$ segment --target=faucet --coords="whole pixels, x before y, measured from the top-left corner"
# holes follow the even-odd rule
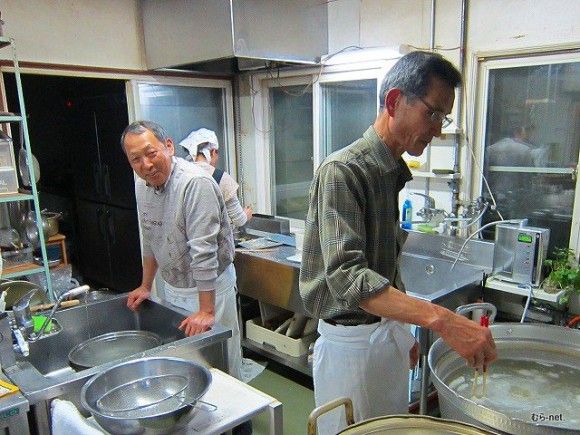
[[[30,337],[29,335],[29,341],[34,342],[40,339],[44,333],[46,328],[52,320],[54,316],[56,310],[60,304],[64,299],[79,295],[83,293],[87,293],[90,289],[89,285],[84,285],[69,290],[61,294],[53,306],[49,314],[40,329],[37,335]]]
[[[435,205],[435,199],[427,195],[415,192],[412,192],[411,195],[416,195],[421,196],[425,198],[425,207],[421,208],[417,213],[417,215],[424,218],[424,221],[416,221],[412,222],[413,224],[420,223],[432,223],[438,225],[444,221],[450,215],[443,209],[437,209]]]
[[[34,324],[31,313],[30,308],[30,303],[32,298],[36,293],[39,289],[32,289],[25,294],[13,305],[12,309],[15,321],[18,328],[23,328],[27,336],[33,333],[34,329]]]

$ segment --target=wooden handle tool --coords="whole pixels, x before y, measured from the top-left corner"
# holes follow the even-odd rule
[[[38,305],[34,306],[30,308],[30,311],[33,312],[41,311],[51,309],[54,305],[54,303],[46,303],[48,304]],[[76,306],[80,304],[80,300],[76,299],[72,299],[74,300],[65,301],[61,302],[60,307],[62,308],[66,308]]]

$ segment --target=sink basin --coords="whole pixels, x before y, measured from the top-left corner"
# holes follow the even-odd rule
[[[430,234],[411,231],[403,248],[400,260],[401,276],[408,294],[423,299],[436,302],[447,296],[452,292],[465,286],[482,280],[484,273],[491,273],[493,268],[493,260],[494,244],[483,240],[470,240],[462,250],[459,259],[452,269],[452,266],[460,251],[465,239],[441,234]]]
[[[30,344],[30,355],[25,358],[20,355],[16,358],[20,361],[27,361],[43,375],[54,378],[69,370],[68,354],[71,349],[89,339],[106,333],[131,330],[141,330],[155,333],[161,337],[163,344],[170,343],[185,337],[182,332],[177,328],[183,319],[183,316],[168,308],[156,303],[145,303],[137,313],[133,313],[126,306],[126,297],[102,302],[96,302],[57,312],[55,317],[63,330],[57,334],[48,336]]]
[[[80,391],[85,382],[95,374],[118,363],[141,357],[152,356],[168,356],[194,360],[208,367],[214,367],[227,372],[227,360],[225,350],[225,342],[231,335],[231,331],[216,324],[209,332],[186,338],[178,326],[189,313],[160,301],[145,301],[138,312],[134,313],[126,307],[127,294],[120,294],[107,299],[84,303],[78,306],[58,311],[54,317],[62,328],[60,332],[30,343],[30,353],[28,357],[17,355],[16,364],[3,368],[4,373],[18,386],[31,405],[32,421],[39,433],[49,433],[49,421],[50,399],[61,398],[72,401],[83,412],[80,402]],[[152,349],[81,371],[76,371],[69,366],[68,353],[75,346],[91,338],[107,333],[128,330],[136,330],[153,332],[162,338],[162,344]]]

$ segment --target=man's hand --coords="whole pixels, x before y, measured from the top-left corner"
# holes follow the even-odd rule
[[[130,292],[128,297],[127,306],[133,311],[137,311],[141,303],[145,300],[149,298],[151,293],[149,289],[143,286],[139,286],[139,287]]]
[[[417,365],[419,358],[419,344],[416,340],[414,344],[412,347],[409,352],[410,362],[410,370],[415,369],[413,368]]]
[[[450,317],[443,322],[443,328],[439,331],[444,341],[454,350],[459,354],[466,359],[467,365],[471,367],[479,367],[497,359],[496,346],[489,328],[481,326],[475,322],[465,317],[450,312]]]
[[[215,317],[213,314],[201,311],[199,311],[183,320],[179,327],[180,331],[182,329],[187,337],[202,333],[210,329],[210,328],[215,322]]]

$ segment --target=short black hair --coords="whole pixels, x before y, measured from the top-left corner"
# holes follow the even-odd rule
[[[460,86],[462,82],[461,74],[453,64],[441,55],[437,53],[421,51],[415,51],[405,55],[399,59],[393,67],[388,71],[383,79],[379,95],[379,106],[384,110],[384,103],[386,95],[390,90],[396,88],[401,90],[405,94],[413,94],[421,98],[427,94],[430,88],[433,78],[437,78],[447,84],[452,88]]]

